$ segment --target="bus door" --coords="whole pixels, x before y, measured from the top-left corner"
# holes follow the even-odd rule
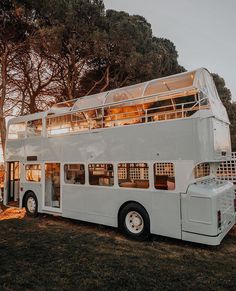
[[[8,204],[14,206],[18,206],[19,200],[20,182],[20,166],[19,162],[9,162],[8,165],[8,187],[7,196]]]
[[[61,177],[60,179],[61,171],[61,167],[60,163],[45,163],[45,169],[44,167],[45,172],[44,177],[44,207],[45,209],[49,208],[54,211],[59,211],[61,207]]]

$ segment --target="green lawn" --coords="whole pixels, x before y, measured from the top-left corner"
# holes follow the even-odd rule
[[[0,290],[142,290],[225,290],[236,289],[236,230],[232,231],[218,247],[209,247],[166,238],[154,237],[152,241],[139,243],[127,240],[114,229],[58,218],[42,215],[35,219],[25,218],[13,218],[21,215],[8,215],[8,220],[0,220]]]

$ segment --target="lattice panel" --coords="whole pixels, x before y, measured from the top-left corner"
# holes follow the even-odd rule
[[[231,159],[225,161],[221,163],[217,171],[217,177],[222,180],[227,180],[233,182],[235,185],[236,183],[236,152],[232,152],[232,156]]]
[[[130,168],[130,178],[134,180],[148,180],[149,178],[148,172],[148,168]]]
[[[127,169],[125,168],[118,168],[118,178],[119,180],[123,180],[127,179]]]
[[[119,164],[118,169],[118,179],[120,180],[124,180],[128,178],[128,177],[133,180],[149,180],[149,176],[148,165],[146,164],[135,164],[131,163],[133,164]]]
[[[195,178],[199,178],[207,176],[211,175],[210,174],[210,164],[208,163],[204,163],[197,165],[195,168],[194,172]]]
[[[236,152],[232,152],[231,158],[233,159],[231,160],[236,160]]]
[[[143,178],[143,180],[149,180],[149,172],[148,168],[144,168],[140,170],[143,172],[141,175]]]
[[[155,175],[158,176],[163,176],[174,177],[175,175],[174,171],[174,167],[173,163],[156,163],[155,166]]]

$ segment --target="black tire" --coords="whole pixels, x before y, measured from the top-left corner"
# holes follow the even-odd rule
[[[148,239],[150,235],[150,221],[149,216],[147,212],[144,207],[137,203],[133,202],[131,202],[123,207],[120,212],[119,215],[119,228],[125,236],[131,239],[139,241],[143,241]],[[135,233],[135,230],[136,226],[134,226],[129,219],[133,214],[139,219],[140,223],[137,227],[139,231]],[[129,220],[128,224],[127,225],[127,220]],[[132,229],[132,231],[129,230]]]
[[[34,217],[36,217],[38,214],[38,203],[36,195],[32,192],[28,192],[25,197],[24,200],[24,204],[26,211],[27,216]],[[32,205],[32,203],[35,203],[35,207],[30,207],[30,201]]]

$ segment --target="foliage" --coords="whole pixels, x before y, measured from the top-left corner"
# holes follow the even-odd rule
[[[166,39],[153,37],[151,27],[144,17],[136,15],[132,16],[124,12],[119,12],[112,10],[106,11],[105,28],[97,43],[97,49],[98,53],[94,59],[90,62],[89,69],[85,73],[81,82],[81,94],[87,94],[96,93],[102,91],[141,82],[152,79],[169,75],[183,71],[183,68],[177,62],[178,54],[173,43]],[[93,87],[90,86],[93,82]]]
[[[49,3],[45,1],[40,2],[31,0],[31,4],[27,7],[34,7],[40,20],[41,26],[38,30],[38,35],[35,39],[42,55],[52,62],[56,63],[59,67],[57,84],[59,93],[59,99],[64,100],[75,98],[79,96],[79,89],[81,76],[83,76],[89,65],[89,62],[97,55],[96,44],[99,30],[103,29],[105,12],[103,2],[99,0],[80,0],[58,1],[53,1]]]
[[[236,151],[236,101],[235,103],[232,99],[231,91],[226,87],[225,81],[222,77],[217,74],[212,73],[214,74],[212,74],[218,92],[222,102],[224,105],[226,109],[231,123],[230,127],[231,139],[232,147],[232,151]]]
[[[32,33],[33,29],[32,23],[24,12],[21,6],[18,6],[16,2],[12,0],[4,0],[0,2],[0,98],[0,131],[2,144],[4,150],[6,130],[5,117],[9,115],[13,112],[15,100],[14,89],[9,86],[10,80],[10,75],[17,73],[14,70],[13,62],[19,54],[23,52],[26,41],[28,36]]]
[[[72,99],[85,94],[89,94],[168,75],[183,71],[177,60],[178,55],[173,43],[165,39],[153,37],[150,24],[142,17],[137,15],[131,16],[124,12],[110,10],[106,12],[102,0],[73,0],[65,1],[8,0],[9,8],[6,4],[1,10],[5,11],[7,7],[10,12],[9,19],[13,18],[13,24],[15,15],[20,23],[25,23],[34,28],[33,32],[25,33],[26,43],[23,42],[23,37],[21,37],[22,50],[14,61],[14,73],[9,75],[11,79],[9,85],[13,86],[17,101],[18,111],[22,114],[35,112],[41,109],[36,99],[40,100],[44,99],[46,103],[51,101],[50,94],[58,100]],[[42,87],[43,72],[38,66],[45,68],[45,72],[51,72]]]

